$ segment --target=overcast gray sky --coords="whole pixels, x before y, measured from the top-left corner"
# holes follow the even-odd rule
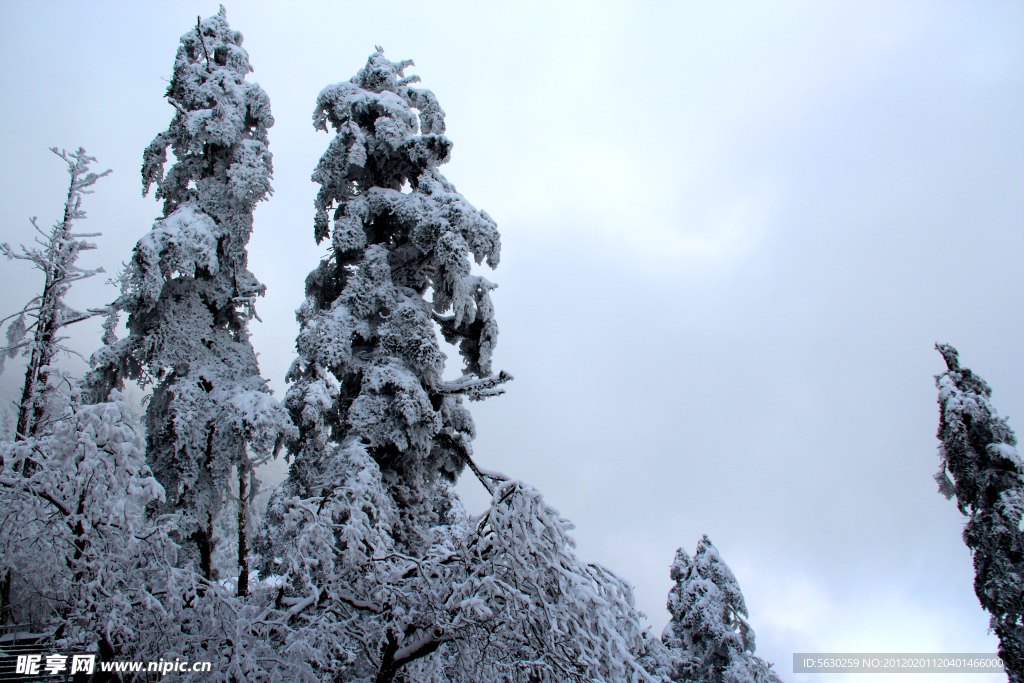
[[[1019,431],[1024,413],[1024,2],[584,3],[263,3],[234,1],[226,6],[273,107],[274,197],[258,207],[249,267],[269,287],[251,331],[264,375],[283,397],[305,277],[323,253],[313,242],[311,172],[330,137],[312,130],[310,114],[320,88],[352,77],[379,44],[393,61],[408,58],[445,109],[454,158],[442,170],[469,201],[497,219],[504,245],[494,298],[501,332],[494,365],[516,376],[506,395],[474,405],[479,463],[532,483],[575,525],[580,554],[630,579],[654,630],[663,629],[672,554],[707,533],[740,580],[759,650],[788,681],[844,681],[841,675],[792,674],[792,652],[994,652],[997,642],[974,595],[972,560],[960,537],[964,519],[935,489],[937,408],[933,376],[945,367],[932,344],[947,341],[994,389],[994,403]],[[86,200],[84,230],[105,233],[79,264],[115,271],[160,212],[157,201],[139,196],[141,151],[174,114],[163,96],[180,35],[217,10],[215,2],[0,2],[0,241],[30,242],[29,215],[48,225],[59,217],[68,175],[47,147],[85,148],[113,171]],[[24,262],[0,265],[0,316],[10,313],[41,286]],[[93,307],[117,295],[97,278],[80,286],[71,303]],[[98,325],[77,330],[70,343],[87,356],[100,344]],[[474,481],[459,486],[471,512],[487,502]],[[10,396],[21,377],[10,365],[0,382]],[[943,676],[943,681],[1005,681],[998,675]]]

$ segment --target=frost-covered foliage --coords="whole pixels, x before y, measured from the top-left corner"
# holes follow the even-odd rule
[[[265,289],[247,269],[247,245],[252,229],[254,204],[270,193],[271,155],[267,146],[267,131],[273,124],[268,97],[259,86],[244,79],[251,70],[240,32],[230,30],[222,6],[219,14],[200,22],[182,37],[166,98],[177,109],[170,126],[145,149],[142,171],[144,193],[155,183],[158,197],[164,199],[164,215],[138,243],[122,279],[122,293],[114,306],[128,314],[128,337],[119,341],[112,340],[92,357],[95,369],[88,380],[93,400],[101,400],[127,378],[156,385],[147,409],[147,458],[168,496],[162,511],[179,513],[179,538],[194,540],[200,574],[212,577],[213,527],[229,489],[229,477],[238,476],[244,505],[257,488],[252,469],[271,456],[290,426],[286,412],[273,398],[260,373],[247,328],[255,299]],[[239,568],[239,592],[244,592],[249,570]],[[169,145],[178,159],[164,175]],[[246,548],[247,523],[240,525],[239,543]],[[239,551],[243,566],[248,552]]]
[[[320,93],[314,113],[314,127],[325,131],[329,123],[337,133],[312,176],[322,186],[316,200],[315,237],[318,242],[332,235],[330,254],[307,276],[307,298],[296,314],[302,327],[296,344],[299,354],[286,379],[293,382],[285,401],[300,434],[288,444],[293,462],[283,495],[307,498],[322,494],[324,473],[338,469],[330,460],[349,457],[349,442],[361,445],[377,466],[398,513],[392,532],[403,552],[421,553],[431,544],[424,532],[447,521],[448,484],[456,479],[470,456],[474,425],[460,395],[478,399],[498,393],[507,375],[490,376],[490,358],[497,332],[489,292],[495,285],[471,273],[470,256],[493,267],[498,263],[500,243],[495,224],[485,212],[474,209],[435,168],[446,161],[452,144],[443,134],[443,115],[432,92],[409,87],[418,78],[402,76],[411,62],[391,63],[378,51],[351,81],[328,86]],[[460,380],[443,381],[444,360],[434,327],[439,325],[449,342],[460,344],[467,371]]]
[[[213,582],[181,565],[173,515],[157,521],[147,517],[143,507],[164,498],[164,491],[144,462],[144,439],[121,393],[112,390],[109,401],[83,405],[78,387],[70,388],[70,402],[42,433],[24,440],[0,442],[0,563],[12,571],[9,616],[19,623],[48,624],[52,648],[62,652],[74,647],[98,648],[103,660],[164,660],[210,661],[214,672],[195,675],[191,680],[228,682],[241,680],[316,681],[299,648],[297,656],[289,649],[287,615],[273,607],[272,586],[258,583],[247,602],[237,596],[234,582]],[[57,376],[59,368],[46,369]]]
[[[24,248],[18,253],[6,243],[0,245],[0,252],[9,258],[29,261],[44,274],[43,291],[18,312],[4,318],[0,323],[13,318],[6,329],[6,345],[0,349],[0,373],[4,368],[5,361],[20,354],[28,357],[25,380],[19,404],[15,433],[19,439],[35,435],[45,420],[48,398],[46,369],[61,351],[71,353],[62,343],[61,330],[65,327],[103,312],[103,310],[77,311],[66,305],[64,298],[74,283],[102,272],[104,269],[84,270],[76,266],[79,252],[97,247],[83,238],[94,237],[101,233],[72,233],[74,221],[87,217],[81,206],[82,196],[94,192],[88,188],[112,171],[89,173],[89,164],[96,159],[88,156],[82,148],[72,153],[52,147],[52,152],[66,161],[71,178],[62,220],[56,223],[48,234],[39,228],[34,217],[30,222],[44,239],[35,239],[40,247]]]
[[[475,429],[460,395],[475,399],[496,394],[508,375],[491,376],[490,361],[497,334],[489,292],[496,285],[471,272],[471,259],[497,266],[501,242],[493,219],[470,205],[436,168],[448,160],[451,143],[444,135],[444,115],[431,91],[410,87],[419,78],[402,76],[411,62],[390,63],[379,49],[352,80],[326,87],[318,97],[313,119],[316,129],[334,128],[336,134],[312,176],[321,187],[315,203],[315,237],[318,242],[331,236],[331,252],[306,279],[307,297],[297,314],[302,329],[296,343],[299,354],[287,378],[293,382],[285,402],[301,434],[289,447],[295,459],[288,487],[306,495],[318,493],[315,480],[331,447],[351,437],[364,443],[397,497],[404,500],[402,515],[426,515],[406,522],[408,535],[429,526],[435,514],[428,499],[436,480],[454,481],[466,463]],[[458,344],[466,366],[461,380],[442,381],[445,358],[438,345],[435,324],[450,343]]]
[[[26,439],[0,442],[0,563],[12,571],[11,616],[17,621],[34,619],[58,624],[66,637],[92,643],[99,642],[108,654],[136,631],[138,604],[147,602],[149,589],[144,576],[153,565],[152,530],[146,529],[142,506],[165,495],[145,463],[142,437],[122,396],[114,390],[107,402],[85,405],[79,401],[79,389],[71,388],[69,404],[45,429]],[[46,371],[60,376],[60,369],[49,366]]]
[[[745,619],[748,615],[744,599],[737,580],[706,535],[698,543],[695,555],[691,558],[682,547],[678,550],[669,574],[675,583],[669,594],[667,607],[672,617],[661,638],[667,652],[652,645],[652,653],[645,662],[651,671],[676,681],[696,681],[711,683],[779,683],[780,679],[765,661],[753,654],[755,650],[754,633]]]
[[[401,513],[367,447],[350,441],[343,456],[332,459],[335,470],[324,472],[324,478],[335,482],[314,498],[275,498],[267,517],[278,533],[276,547],[285,551],[271,562],[280,580],[280,603],[306,622],[299,641],[308,644],[311,661],[317,670],[340,681],[649,681],[648,675],[632,654],[641,646],[642,636],[630,586],[600,566],[582,563],[574,554],[569,522],[558,515],[534,488],[514,480],[497,480],[490,507],[479,517],[467,519],[458,499],[446,490],[447,521],[421,532],[432,544],[416,553],[403,552],[404,539],[393,534]]]
[[[1000,639],[1000,654],[1011,682],[1024,682],[1024,534],[1021,529],[1024,512],[1024,464],[1016,449],[1016,439],[1005,418],[1000,417],[990,401],[992,389],[969,369],[960,367],[956,349],[948,345],[936,345],[947,365],[947,371],[936,377],[940,408],[939,431],[941,467],[935,477],[940,491],[948,498],[956,497],[958,509],[969,518],[962,536],[973,554],[976,573],[975,590],[981,604],[991,614],[991,625]]]
[[[295,643],[303,643],[316,673],[336,681],[647,681],[651,678],[634,657],[644,642],[630,586],[599,566],[582,563],[575,555],[568,524],[528,485],[479,470],[472,460],[473,420],[462,402],[499,394],[508,374],[491,374],[491,357],[498,332],[489,293],[495,285],[472,272],[471,261],[497,266],[501,242],[489,215],[472,207],[436,169],[448,159],[451,143],[444,135],[443,113],[431,91],[410,87],[418,79],[402,73],[412,62],[388,62],[380,48],[353,79],[323,89],[314,112],[314,127],[337,133],[312,176],[320,186],[314,223],[315,240],[331,239],[329,254],[306,279],[307,299],[297,313],[301,328],[286,403],[300,434],[288,442],[292,463],[288,478],[271,501],[260,543],[264,574],[279,585],[278,604],[303,625]],[[468,518],[450,486],[468,464],[494,498],[480,518]],[[436,330],[459,349],[465,366],[461,378],[447,382]]]

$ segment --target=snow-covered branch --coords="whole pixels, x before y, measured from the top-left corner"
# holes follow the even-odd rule
[[[486,397],[495,396],[504,393],[504,389],[498,389],[499,385],[510,381],[514,378],[503,370],[497,375],[478,378],[471,375],[464,375],[456,380],[439,382],[435,387],[436,391],[441,394],[450,395],[460,394],[465,395],[471,400],[481,400]]]

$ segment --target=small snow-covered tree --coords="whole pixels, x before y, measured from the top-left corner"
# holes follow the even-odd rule
[[[257,490],[254,467],[271,456],[290,426],[286,412],[272,397],[249,340],[248,319],[254,316],[254,301],[265,290],[248,269],[246,247],[252,230],[254,205],[270,193],[271,159],[266,132],[273,124],[269,100],[261,88],[244,77],[252,70],[239,33],[230,29],[222,6],[219,14],[201,21],[181,38],[166,98],[176,111],[169,128],[158,135],[144,152],[142,172],[144,194],[155,184],[165,215],[137,245],[123,277],[122,293],[114,307],[128,313],[128,337],[105,346],[92,357],[95,368],[88,381],[93,400],[102,400],[128,378],[156,385],[146,411],[147,459],[168,495],[161,510],[178,514],[179,538],[193,541],[201,575],[212,578],[214,521],[224,505],[232,472],[238,479],[242,509],[238,535],[238,593],[247,592],[249,529],[246,507]],[[163,174],[169,146],[178,160]]]
[[[941,493],[949,499],[955,496],[959,510],[969,517],[962,536],[973,555],[976,574],[975,591],[983,608],[991,614],[991,625],[1000,640],[999,652],[1011,683],[1024,682],[1024,534],[1021,529],[1024,512],[1024,463],[1016,449],[1016,438],[1005,417],[1000,417],[990,401],[992,390],[983,379],[960,365],[957,350],[951,346],[936,344],[947,365],[947,371],[936,377],[940,415],[938,434],[941,466],[935,477]]]
[[[745,619],[748,615],[744,598],[735,577],[707,536],[698,543],[695,555],[691,558],[682,547],[678,550],[669,574],[675,583],[669,594],[667,607],[672,617],[662,636],[663,643],[669,650],[673,681],[696,681],[711,683],[778,683],[780,679],[765,661],[755,655],[755,634]]]
[[[72,153],[52,147],[52,152],[64,160],[71,178],[62,220],[56,223],[48,234],[38,227],[34,216],[30,221],[43,238],[36,240],[39,247],[22,248],[20,254],[6,243],[0,245],[0,251],[10,259],[27,260],[44,274],[43,291],[31,300],[19,311],[2,319],[1,323],[13,318],[6,330],[6,346],[0,349],[0,374],[7,359],[16,357],[19,353],[28,357],[24,381],[15,416],[11,419],[15,441],[30,438],[45,429],[47,408],[51,398],[48,377],[51,365],[59,352],[75,353],[61,343],[67,338],[60,335],[65,327],[103,312],[99,310],[77,311],[68,306],[64,299],[73,283],[102,272],[102,268],[90,270],[81,269],[76,264],[80,251],[96,248],[83,238],[99,236],[99,233],[73,233],[74,222],[87,217],[81,205],[83,195],[92,193],[91,187],[101,178],[109,174],[110,170],[98,174],[89,172],[89,163],[96,161],[81,148]],[[11,614],[12,566],[6,563],[0,581],[0,623],[6,623]],[[30,471],[35,466],[33,459],[21,460],[19,466]],[[8,415],[4,406],[3,420],[7,421]]]
[[[69,307],[64,299],[73,283],[105,271],[101,269],[83,270],[76,265],[80,251],[97,248],[83,238],[94,237],[101,233],[73,233],[74,222],[87,217],[81,205],[83,195],[92,193],[91,187],[101,178],[109,174],[110,170],[97,174],[89,171],[89,165],[96,160],[81,148],[72,153],[52,147],[52,152],[64,160],[71,178],[62,219],[55,224],[48,234],[39,228],[33,216],[31,223],[44,239],[37,238],[38,247],[22,248],[20,254],[5,243],[0,245],[0,252],[9,258],[29,261],[44,274],[43,291],[19,311],[1,320],[13,318],[6,330],[6,346],[0,349],[0,373],[4,368],[4,361],[21,353],[28,357],[24,383],[19,402],[15,432],[15,439],[26,439],[36,434],[44,420],[47,398],[47,369],[60,351],[74,353],[61,343],[67,338],[60,335],[63,328],[104,311],[98,310],[80,312]]]
[[[164,495],[145,463],[143,439],[122,396],[114,390],[108,402],[81,404],[79,388],[70,385],[68,402],[49,424],[32,436],[21,440],[0,442],[0,561],[17,575],[9,612],[17,619],[25,619],[31,610],[37,619],[52,623],[67,639],[98,644],[107,660],[136,629],[140,602],[147,602],[148,574],[160,562],[148,540],[157,533],[146,529],[142,506]]]
[[[290,641],[304,647],[315,670],[337,681],[650,681],[633,654],[642,637],[629,585],[599,566],[579,562],[567,532],[571,528],[531,486],[477,468],[472,457],[473,421],[461,398],[477,400],[500,393],[508,374],[490,372],[497,331],[489,291],[496,286],[472,270],[470,259],[496,267],[501,243],[493,219],[469,204],[439,172],[452,147],[444,132],[444,115],[431,91],[411,87],[419,79],[402,73],[412,62],[390,62],[379,47],[354,79],[326,87],[318,96],[313,125],[336,134],[312,175],[321,188],[315,202],[314,238],[331,240],[328,255],[306,279],[307,298],[297,313],[301,328],[285,403],[300,433],[288,443],[292,463],[288,477],[270,503],[260,544],[264,570],[279,587],[277,602],[293,622],[304,621]],[[493,496],[490,508],[479,518],[469,518],[450,486],[467,465]],[[436,330],[458,347],[465,365],[460,379],[447,381]]]

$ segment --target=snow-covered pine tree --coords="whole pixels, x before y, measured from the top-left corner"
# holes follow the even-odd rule
[[[461,394],[473,400],[500,393],[507,375],[491,376],[490,361],[497,334],[489,292],[495,285],[471,272],[470,259],[496,267],[501,243],[493,219],[470,205],[436,168],[447,161],[452,144],[444,135],[444,114],[431,91],[410,87],[418,78],[401,76],[411,62],[391,63],[378,50],[353,80],[326,87],[319,95],[313,119],[316,129],[337,132],[312,177],[321,187],[316,199],[315,236],[318,243],[331,235],[331,252],[307,278],[307,298],[297,314],[301,329],[297,344],[299,355],[286,378],[293,383],[285,402],[301,434],[289,447],[294,460],[286,487],[298,494],[318,495],[316,478],[333,452],[329,444],[362,443],[383,471],[402,512],[402,534],[410,548],[417,546],[417,532],[439,517],[435,492],[454,481],[467,462],[474,433],[472,418],[462,404]],[[458,344],[466,366],[461,380],[442,381],[445,357],[438,347],[435,323],[450,343]]]
[[[5,243],[0,245],[0,252],[9,258],[29,261],[44,274],[43,291],[19,311],[3,319],[0,323],[12,318],[6,333],[6,346],[0,349],[0,373],[4,368],[4,361],[21,353],[28,357],[24,383],[18,407],[15,438],[24,439],[35,435],[44,421],[47,399],[47,369],[59,352],[74,353],[62,345],[61,330],[67,326],[104,312],[100,309],[81,313],[69,307],[63,299],[75,282],[103,272],[103,268],[84,270],[75,266],[80,252],[97,247],[83,238],[96,237],[101,233],[73,233],[74,222],[87,217],[81,205],[83,195],[92,193],[91,187],[101,178],[112,172],[108,170],[98,174],[89,171],[90,163],[96,161],[81,148],[72,153],[52,147],[51,152],[64,159],[71,177],[62,220],[56,222],[48,234],[39,228],[34,217],[30,220],[33,226],[45,239],[36,241],[42,248],[22,248],[20,254]],[[33,320],[28,325],[26,318]]]
[[[469,257],[497,266],[500,244],[494,221],[464,200],[436,169],[448,159],[451,143],[444,135],[443,113],[431,91],[409,87],[418,78],[401,76],[411,62],[391,63],[378,50],[353,80],[329,86],[319,93],[313,123],[321,131],[330,124],[337,133],[312,176],[322,186],[316,199],[315,236],[318,243],[333,233],[329,254],[306,279],[307,297],[297,314],[302,329],[297,341],[298,356],[286,379],[292,383],[285,400],[300,434],[288,447],[293,461],[284,490],[289,495],[320,496],[323,476],[354,444],[364,448],[380,469],[400,513],[395,534],[401,548],[419,553],[424,548],[420,533],[443,519],[449,506],[447,487],[465,467],[475,429],[459,394],[477,398],[498,393],[506,375],[490,376],[490,357],[497,333],[489,292],[495,285],[471,273]],[[459,381],[443,382],[444,357],[436,341],[435,322],[453,343],[460,343],[467,370]]]
[[[410,87],[419,79],[402,74],[412,62],[389,62],[380,47],[354,79],[326,87],[318,97],[313,125],[337,133],[312,176],[322,186],[316,200],[315,239],[332,238],[328,255],[306,279],[307,299],[297,313],[301,328],[285,403],[300,431],[288,444],[292,463],[288,477],[271,502],[261,543],[265,571],[279,588],[277,601],[297,630],[286,636],[290,652],[305,651],[316,670],[336,681],[638,681],[650,679],[631,653],[642,637],[630,587],[603,568],[576,559],[568,524],[528,485],[480,470],[472,460],[473,421],[461,398],[476,400],[500,393],[508,374],[491,374],[490,361],[497,334],[489,292],[495,285],[471,271],[470,258],[497,266],[500,242],[493,219],[471,206],[437,170],[451,152],[440,107],[431,91]],[[469,520],[450,486],[467,464],[493,495],[491,506],[481,517]],[[449,343],[458,344],[465,366],[461,378],[446,382],[435,324]]]
[[[243,523],[239,525],[239,594],[247,591],[249,530],[246,507],[257,490],[253,468],[271,456],[290,426],[287,413],[272,397],[249,340],[248,319],[254,316],[254,301],[265,289],[247,268],[247,245],[253,226],[253,207],[270,193],[271,159],[266,132],[274,123],[267,94],[244,77],[252,70],[239,32],[230,30],[222,5],[219,14],[202,21],[182,36],[166,98],[176,111],[168,129],[158,135],[145,151],[142,169],[144,195],[155,183],[164,215],[134,249],[115,308],[128,313],[128,337],[108,344],[94,355],[89,384],[93,400],[102,400],[128,378],[156,385],[147,409],[147,459],[168,496],[162,511],[179,513],[179,538],[193,541],[199,570],[207,579],[212,578],[213,528],[230,488],[232,472],[238,477]],[[164,175],[169,145],[177,160]]]
[[[1024,536],[1021,529],[1024,512],[1024,463],[1016,449],[1016,438],[1005,417],[1000,417],[990,400],[992,391],[984,380],[959,364],[958,353],[952,346],[936,344],[947,365],[947,371],[936,377],[940,415],[938,434],[941,466],[935,477],[941,493],[949,499],[955,495],[959,510],[969,517],[962,536],[973,555],[976,574],[975,591],[983,608],[990,613],[991,625],[1000,639],[999,652],[1011,683],[1021,683],[1024,679]]]
[[[675,583],[669,594],[667,607],[672,617],[662,636],[663,643],[669,650],[673,681],[691,681],[705,683],[779,683],[780,679],[765,661],[753,654],[755,650],[754,633],[745,619],[748,615],[744,598],[735,577],[706,535],[698,543],[695,555],[691,558],[682,547],[678,550],[669,574]]]

